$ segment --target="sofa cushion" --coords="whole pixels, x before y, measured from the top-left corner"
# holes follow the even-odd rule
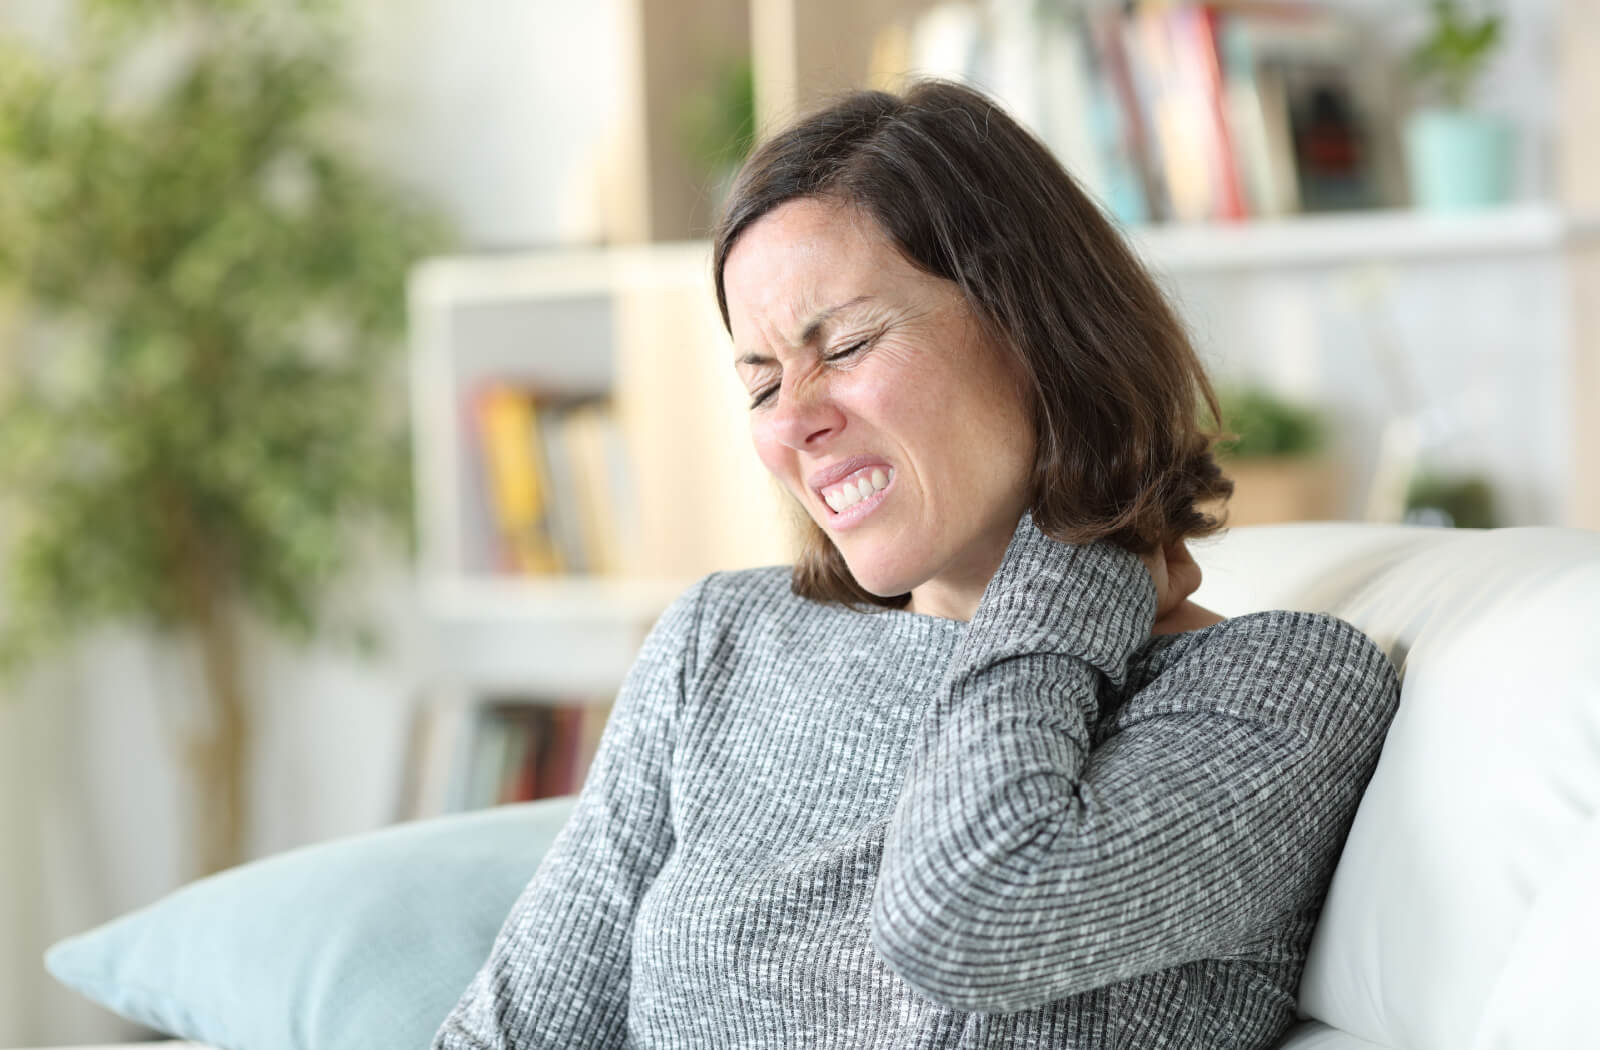
[[[124,1017],[170,1034],[226,1050],[384,1050],[426,1046],[485,958],[509,910],[568,816],[575,799],[565,797],[406,824],[283,853],[189,884],[148,907],[51,946],[45,962],[54,977]]]
[[[1400,707],[1344,848],[1310,952],[1300,991],[1301,1013],[1378,1044],[1412,1050],[1568,1046],[1510,1020],[1536,1008],[1546,1031],[1583,1023],[1596,986],[1592,961],[1567,970],[1539,959],[1547,953],[1593,954],[1566,932],[1598,926],[1596,895],[1571,889],[1586,863],[1600,797],[1600,534],[1566,529],[1435,530],[1418,527],[1300,524],[1236,529],[1219,541],[1191,545],[1207,579],[1196,600],[1230,616],[1272,606],[1331,612],[1356,624],[1388,652],[1403,676]]]

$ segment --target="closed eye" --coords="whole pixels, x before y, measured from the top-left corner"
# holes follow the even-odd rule
[[[833,362],[846,359],[858,353],[866,347],[871,340],[867,338],[863,338],[841,350],[824,358],[825,362]],[[777,383],[761,391],[754,397],[749,406],[752,410],[767,402],[772,394],[777,390]]]

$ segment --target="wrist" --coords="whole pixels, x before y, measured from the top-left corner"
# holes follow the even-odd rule
[[[1131,651],[1150,637],[1158,599],[1154,580],[1140,557],[1106,541],[1078,545],[1055,540],[1038,529],[1029,511],[1021,517],[997,571],[986,588],[968,630],[965,647],[1004,657],[1036,652],[1060,652],[1078,656],[1115,677]]]

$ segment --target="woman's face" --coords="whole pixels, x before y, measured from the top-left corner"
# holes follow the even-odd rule
[[[987,340],[955,284],[917,270],[896,251],[874,220],[859,211],[829,202],[803,199],[784,203],[750,226],[734,244],[723,271],[737,370],[754,403],[749,414],[753,442],[762,462],[837,546],[858,584],[877,596],[912,593],[911,611],[969,621],[1025,509],[1035,448],[1017,367]]]

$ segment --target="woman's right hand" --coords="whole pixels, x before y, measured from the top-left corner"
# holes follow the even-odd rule
[[[1224,617],[1187,600],[1200,586],[1202,574],[1183,541],[1179,540],[1162,548],[1140,555],[1150,572],[1158,594],[1158,605],[1151,635],[1175,633],[1202,628],[1222,621]]]

